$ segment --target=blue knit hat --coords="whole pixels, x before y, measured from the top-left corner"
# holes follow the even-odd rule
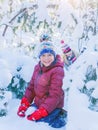
[[[39,58],[43,55],[43,54],[48,53],[52,54],[54,57],[55,59],[56,54],[54,50],[54,47],[52,43],[48,42],[43,42],[40,47]]]

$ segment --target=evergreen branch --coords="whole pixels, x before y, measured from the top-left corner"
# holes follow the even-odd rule
[[[16,17],[28,9],[26,8],[24,8],[20,10],[8,23],[11,24],[12,22],[13,21],[14,21]],[[7,28],[10,26],[7,24],[6,23],[5,28],[3,32],[2,36],[5,36],[5,34],[7,30]]]

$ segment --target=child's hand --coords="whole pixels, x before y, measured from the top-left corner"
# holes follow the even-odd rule
[[[27,119],[30,120],[34,121],[37,120],[42,119],[40,118],[45,117],[49,114],[48,113],[45,108],[40,108],[38,109],[30,115],[27,116]]]
[[[17,115],[21,117],[25,117],[25,112],[30,105],[30,104],[26,98],[24,96],[21,101],[21,104],[18,109]]]

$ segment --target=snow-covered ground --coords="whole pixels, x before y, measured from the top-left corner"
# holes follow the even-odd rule
[[[43,129],[44,130],[55,130],[55,128],[51,128],[47,123],[39,122],[40,123],[36,122],[38,123],[32,121],[28,121],[26,118],[25,116],[25,118],[21,118],[18,116],[17,115],[17,109],[19,105],[20,101],[21,100],[16,99],[12,99],[11,101],[10,99],[9,106],[9,111],[7,116],[5,117],[0,118],[0,129],[3,130],[12,130],[10,129],[16,130],[20,130],[18,129],[24,130],[28,130],[32,129],[39,130]],[[28,109],[28,110],[26,114],[28,115],[28,114],[35,109],[32,108]],[[65,127],[61,128],[59,129],[61,130],[65,130]]]

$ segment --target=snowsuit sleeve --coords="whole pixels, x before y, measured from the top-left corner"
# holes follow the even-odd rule
[[[56,107],[57,109],[59,105],[59,108],[63,106],[64,104],[63,100],[64,102],[64,92],[62,88],[63,81],[64,75],[64,71],[62,67],[56,67],[51,75],[51,79],[49,89],[49,95],[46,99],[44,103],[42,103],[40,107],[44,107],[48,112],[49,113],[51,113]]]

